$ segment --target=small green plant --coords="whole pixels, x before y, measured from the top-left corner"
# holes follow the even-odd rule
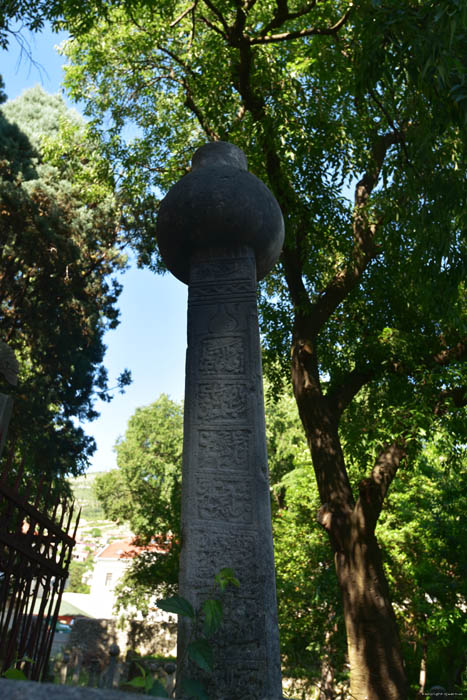
[[[187,656],[203,670],[212,673],[214,662],[214,653],[209,638],[215,634],[222,624],[223,614],[222,602],[216,598],[209,598],[203,602],[200,608],[195,611],[191,603],[181,596],[177,595],[157,602],[158,606],[165,611],[186,617],[192,620],[190,638],[182,656],[177,660],[179,674],[184,665]],[[231,568],[223,568],[215,575],[212,593],[213,597],[219,588],[221,596],[229,584],[237,587],[241,585]],[[209,700],[203,684],[196,680],[184,679],[182,689],[198,700]],[[172,692],[172,697],[175,697],[175,687]],[[167,693],[160,697],[168,697]]]
[[[16,665],[23,662],[26,663],[32,663],[35,661],[29,657],[23,657],[21,658],[15,658],[11,665],[2,675],[2,677],[12,680],[28,680],[26,674],[21,669],[17,669]]]
[[[151,672],[142,665],[137,662],[136,664],[140,671],[141,675],[135,677],[130,681],[126,682],[125,685],[131,686],[137,688],[141,688],[145,694],[150,696],[167,698],[169,697],[167,691],[159,680],[153,678]]]

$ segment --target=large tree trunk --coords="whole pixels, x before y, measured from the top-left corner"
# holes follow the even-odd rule
[[[351,671],[351,695],[360,700],[401,700],[407,696],[407,687],[398,632],[382,565],[379,548],[374,534],[362,531],[360,520],[354,511],[349,519],[347,525],[347,532],[343,533],[341,550],[335,552],[335,566],[342,595],[347,638],[348,653]]]
[[[339,417],[358,386],[359,379],[352,377],[353,386],[347,385],[326,396],[322,394],[313,347],[300,341],[294,348],[292,375],[296,400],[311,452],[322,506],[317,519],[328,533],[334,553],[336,571],[342,595],[349,657],[352,697],[356,700],[404,700],[407,696],[407,686],[400,641],[375,533],[376,524],[385,495],[404,454],[403,447],[395,443],[383,449],[368,479],[364,479],[359,486],[359,498],[355,500],[348,477],[338,434]]]

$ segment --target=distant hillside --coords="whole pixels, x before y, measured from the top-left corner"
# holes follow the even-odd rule
[[[104,512],[96,496],[92,487],[94,479],[105,472],[93,472],[81,476],[69,479],[75,500],[82,510],[81,516],[85,521],[104,520],[105,518]]]

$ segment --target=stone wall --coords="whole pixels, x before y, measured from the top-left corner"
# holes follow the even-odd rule
[[[156,622],[150,623],[134,620],[128,621],[124,629],[120,629],[116,620],[106,619],[77,618],[69,636],[68,649],[82,656],[85,664],[87,658],[97,659],[102,665],[108,661],[108,651],[111,644],[116,643],[120,647],[121,656],[125,656],[128,651],[133,651],[143,655],[176,656],[176,641],[177,625],[173,622]]]
[[[104,667],[108,662],[108,652],[111,645],[115,643],[118,644],[122,653],[125,651],[125,647],[121,645],[122,638],[117,629],[115,620],[111,620],[86,618],[77,618],[72,628],[67,645],[67,649],[82,658],[83,665],[86,666],[91,662],[97,661],[100,667]]]
[[[149,623],[134,620],[129,623],[126,630],[126,634],[125,645],[128,650],[137,651],[142,655],[176,656],[177,634],[177,622],[159,622]]]

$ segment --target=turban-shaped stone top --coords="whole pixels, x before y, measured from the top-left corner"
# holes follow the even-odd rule
[[[195,152],[192,162],[193,170],[173,186],[161,203],[157,223],[157,237],[160,253],[169,270],[180,280],[188,284],[190,261],[193,253],[202,249],[225,248],[247,245],[252,247],[255,253],[258,279],[262,279],[273,267],[280,254],[284,238],[284,225],[281,211],[276,200],[264,183],[247,170],[247,160],[242,150],[230,143],[219,141],[206,144]]]

